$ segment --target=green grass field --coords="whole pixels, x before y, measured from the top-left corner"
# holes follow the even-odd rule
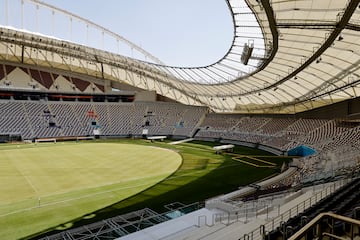
[[[146,207],[148,207],[160,212],[164,211],[164,205],[177,201],[187,204],[204,200],[208,198],[235,190],[240,186],[260,180],[278,172],[283,162],[290,159],[267,157],[266,161],[276,163],[277,167],[259,169],[247,164],[232,160],[232,156],[215,154],[211,147],[216,143],[195,142],[176,145],[170,145],[165,142],[158,142],[152,143],[148,141],[124,139],[120,140],[90,142],[43,143],[36,145],[0,145],[0,231],[1,239],[26,239],[56,232],[96,221]],[[269,156],[270,154],[259,150],[242,147],[235,147],[235,153],[246,155]]]
[[[36,145],[19,145],[15,148],[10,146],[0,149],[0,231],[1,239],[10,239],[29,235],[70,220],[117,202],[144,190],[164,179],[175,171],[182,164],[181,156],[175,152],[154,147],[129,144],[103,143],[43,143]]]

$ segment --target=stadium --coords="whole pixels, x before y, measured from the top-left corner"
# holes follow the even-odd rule
[[[153,54],[117,33],[90,20],[40,0],[1,0],[0,32],[0,239],[285,239],[360,239],[360,120],[360,69],[360,6],[358,0],[298,0],[294,1],[272,0],[219,0],[227,10],[233,32],[230,46],[219,60],[204,66],[174,66],[166,64]]]

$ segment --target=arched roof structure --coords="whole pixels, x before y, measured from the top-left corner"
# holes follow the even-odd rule
[[[0,48],[0,61],[39,66],[45,68],[52,68],[102,79],[105,84],[111,85],[112,80],[151,90],[185,104],[208,106],[215,111],[224,112],[275,113],[295,113],[346,99],[357,97],[360,93],[359,77],[360,45],[360,12],[358,0],[299,0],[295,1],[273,0],[225,0],[233,20],[234,37],[228,52],[216,62],[207,66],[193,67],[178,67],[165,65],[150,54],[140,48],[136,49],[149,57],[154,57],[152,62],[134,59],[117,54],[68,41],[7,27],[1,27]],[[242,64],[241,57],[245,44],[254,45],[254,50],[247,65]],[[50,8],[53,12],[61,10],[36,0],[25,0],[42,7]],[[85,19],[87,25],[98,27],[101,33],[113,34],[112,32]],[[71,19],[79,17],[63,10]],[[115,34],[118,40],[128,41]]]

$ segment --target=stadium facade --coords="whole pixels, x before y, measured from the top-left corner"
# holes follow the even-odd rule
[[[2,137],[10,139],[19,135],[21,139],[62,138],[95,135],[114,137],[143,136],[145,127],[148,135],[165,135],[178,138],[193,137],[200,140],[215,141],[224,144],[233,143],[267,150],[282,155],[299,146],[305,145],[315,149],[317,153],[296,163],[288,176],[255,187],[266,187],[285,182],[290,186],[296,181],[304,183],[351,175],[358,172],[360,150],[358,117],[360,104],[357,98],[359,94],[359,56],[360,12],[358,0],[292,1],[268,0],[226,0],[233,22],[234,32],[232,44],[223,58],[208,66],[188,67],[167,66],[151,54],[118,35],[90,21],[37,0],[21,1],[20,5],[31,4],[71,18],[79,19],[89,26],[100,29],[100,34],[107,34],[137,50],[150,61],[135,59],[67,40],[3,25],[0,29],[0,109],[3,120],[0,124]],[[250,16],[247,22],[243,21],[244,16]],[[219,114],[213,112],[227,112],[233,114]],[[230,193],[229,201],[235,199]],[[344,193],[345,198],[349,198],[349,193]]]

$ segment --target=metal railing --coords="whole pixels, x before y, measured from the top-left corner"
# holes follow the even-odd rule
[[[321,213],[307,224],[295,234],[288,239],[291,240],[296,240],[305,239],[303,240],[312,239],[353,239],[360,236],[360,220],[358,220],[339,215],[332,213]]]
[[[266,234],[274,230],[278,227],[282,225],[288,220],[293,217],[294,217],[303,212],[310,207],[314,205],[319,201],[335,192],[336,190],[345,185],[351,180],[349,179],[345,179],[334,183],[302,202],[293,207],[285,212],[281,213],[278,210],[278,215],[270,220],[265,224],[243,236],[238,239],[241,240],[262,240],[265,238]]]

